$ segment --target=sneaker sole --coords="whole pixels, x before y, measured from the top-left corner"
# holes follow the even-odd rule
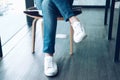
[[[46,76],[51,77],[57,75],[58,71],[52,74],[48,74],[44,72]]]
[[[79,43],[83,41],[87,36],[86,34],[85,34],[82,39],[78,41],[74,41],[75,43]]]

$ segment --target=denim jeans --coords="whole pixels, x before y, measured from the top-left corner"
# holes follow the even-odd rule
[[[41,10],[42,10],[43,15],[44,29],[43,47],[43,51],[44,53],[48,53],[53,54],[55,51],[55,38],[56,34],[57,22],[57,17],[61,15],[62,15],[65,21],[68,21],[69,18],[73,16],[74,16],[74,14],[72,10],[72,6],[73,0],[35,0],[36,7]]]

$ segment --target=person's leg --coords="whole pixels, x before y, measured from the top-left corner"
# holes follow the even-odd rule
[[[54,4],[53,4],[51,0],[35,0],[36,7],[40,10],[42,10],[43,16],[44,30],[44,39],[43,37],[44,41],[43,39],[44,42],[43,47],[44,45],[43,50],[44,53],[50,53],[46,55],[50,55],[49,54],[52,56],[55,51],[54,48],[55,42],[55,38],[57,23],[57,16],[58,10]]]
[[[44,42],[43,46],[44,44],[43,51],[45,53],[47,53],[51,54],[51,57],[55,51],[54,49],[55,45],[55,37],[56,33],[57,21],[56,8],[54,4],[53,4],[51,0],[43,0],[42,5],[43,20],[44,24]]]
[[[61,14],[67,22],[68,20],[72,26],[74,31],[74,35],[73,38],[76,43],[81,42],[86,36],[86,34],[84,28],[81,24],[79,19],[75,16],[72,10],[72,6],[73,0],[52,0],[55,5],[56,5],[59,10]]]
[[[56,33],[57,21],[57,16],[58,10],[54,4],[53,4],[51,0],[43,0],[42,3],[36,2],[39,3],[35,5],[39,8],[37,9],[42,9],[43,16],[44,30],[43,45],[43,52],[45,53],[44,64],[44,69],[45,75],[50,76],[54,76],[57,72],[57,65],[54,61],[53,59],[53,55],[55,51],[55,37]],[[41,4],[41,8],[40,6]]]
[[[68,21],[69,19],[70,23],[73,23],[75,21],[79,21],[79,20],[75,15],[72,10],[72,5],[74,0],[52,0],[55,5],[56,5],[60,12],[63,17],[64,17],[65,21]],[[61,7],[61,5],[62,5],[62,6]]]
[[[42,1],[44,0],[34,0],[35,6],[36,6],[38,10],[42,10]]]
[[[50,54],[46,54],[44,55],[48,55],[52,56],[55,51],[54,49],[55,43],[55,38],[57,23],[57,16],[61,13],[59,11],[52,1],[53,0],[35,0],[36,7],[40,10],[42,10],[44,23],[44,42],[43,47],[44,45],[43,50],[44,53],[48,53]]]
[[[59,10],[62,16],[64,17],[65,21],[68,21],[69,18],[73,16],[74,16],[74,14],[72,10],[72,8],[73,0],[52,0],[53,2]]]

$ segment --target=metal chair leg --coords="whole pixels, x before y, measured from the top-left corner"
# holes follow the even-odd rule
[[[32,23],[32,53],[36,52],[35,51],[35,42],[36,30],[36,23],[38,19],[34,19]]]

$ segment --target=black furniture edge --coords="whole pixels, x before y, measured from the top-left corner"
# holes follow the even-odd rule
[[[25,14],[33,16],[41,17],[43,16],[39,14],[39,10],[35,7],[29,7],[27,10],[23,11]],[[74,14],[77,15],[82,13],[82,10],[80,6],[73,6],[72,9]],[[61,13],[60,15],[59,13],[58,17],[62,17]]]
[[[108,11],[108,10],[110,7],[110,0],[106,0],[106,5],[105,10],[104,21],[104,25],[107,25]]]
[[[120,49],[120,6],[119,9],[119,15],[118,26],[117,31],[116,40],[115,51],[114,62],[119,62],[119,59],[120,55],[119,57]]]
[[[112,0],[111,4],[110,13],[109,25],[108,36],[108,40],[111,40],[112,38],[112,33],[113,23],[114,13],[115,1],[116,0]]]
[[[1,59],[3,55],[2,52],[2,47],[1,40],[1,36],[0,38],[0,57]]]

